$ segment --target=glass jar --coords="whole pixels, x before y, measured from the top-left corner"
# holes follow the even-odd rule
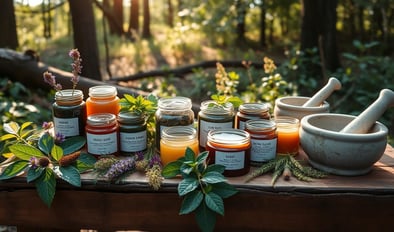
[[[192,108],[192,104],[191,99],[185,97],[177,96],[178,97],[164,98],[159,99],[158,104],[158,109],[155,114],[156,124],[156,145],[158,150],[160,150],[160,141],[162,132],[164,128],[176,126],[187,126],[194,127],[194,113],[191,108]]]
[[[280,155],[297,155],[299,150],[299,144],[300,140],[299,135],[299,128],[300,124],[298,119],[296,118],[284,116],[280,116],[275,118],[275,120],[277,127],[278,140],[277,147],[277,153]]]
[[[175,126],[166,128],[162,131],[162,135],[160,143],[160,154],[163,165],[165,165],[176,160],[185,155],[186,148],[188,147],[192,149],[197,156],[199,152],[198,144],[197,135],[196,129],[192,127],[186,126]]]
[[[210,130],[219,129],[229,129],[234,128],[234,123],[235,117],[234,108],[231,103],[227,103],[224,105],[218,105],[215,101],[211,100],[206,101],[202,102],[200,107],[200,111],[198,115],[198,132],[200,148],[201,151],[205,150],[205,148],[207,141],[207,135]]]
[[[250,120],[246,122],[245,129],[251,136],[251,165],[255,166],[259,166],[266,162],[275,158],[276,154],[277,141],[276,124],[274,121],[263,119],[256,119],[254,120]]]
[[[269,107],[267,104],[263,103],[245,103],[241,105],[240,106],[236,115],[236,128],[241,129],[245,129],[245,122],[249,120],[256,119],[265,119],[270,120],[271,118],[269,111]]]
[[[86,105],[83,99],[83,92],[80,90],[67,89],[56,92],[55,97],[55,101],[52,106],[52,110],[54,125],[54,129],[55,133],[60,133],[66,137],[79,136],[83,136],[85,133],[86,111]]]
[[[105,85],[101,86],[97,86],[91,87],[89,89],[89,96],[86,102],[87,116],[98,113],[110,113],[116,115],[119,113],[120,107],[119,103],[119,99],[117,95],[117,90],[114,86],[110,86]]]
[[[117,155],[118,153],[119,142],[118,141],[118,125],[115,114],[105,113],[100,113],[98,114],[92,114],[87,117],[86,129],[87,149],[88,153],[96,156],[111,155]]]
[[[250,138],[250,134],[244,130],[234,129],[221,129],[217,130],[213,130],[209,131],[207,140],[206,149],[209,153],[208,158],[210,164],[217,164],[225,166],[224,176],[239,176],[244,175],[248,173],[250,169],[250,153],[251,149]]]
[[[120,112],[118,115],[119,131],[120,151],[122,155],[132,155],[133,153],[146,150],[147,146],[147,127],[145,118],[143,115],[132,112]]]

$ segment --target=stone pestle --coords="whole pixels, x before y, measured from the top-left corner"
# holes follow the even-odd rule
[[[304,107],[316,107],[321,105],[331,94],[334,90],[338,90],[341,89],[341,84],[337,78],[331,77],[325,86],[322,88],[313,96],[306,102],[301,106]]]
[[[386,110],[388,108],[394,106],[394,92],[389,89],[383,89],[380,93],[378,98],[367,108],[358,116],[354,119],[339,132],[343,133],[364,134],[368,132],[378,119]]]

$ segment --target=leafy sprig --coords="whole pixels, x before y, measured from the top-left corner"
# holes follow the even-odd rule
[[[199,227],[203,231],[213,231],[216,223],[216,214],[224,216],[224,204],[223,199],[231,196],[237,193],[237,190],[231,185],[227,183],[225,178],[222,174],[225,168],[224,166],[215,164],[207,165],[206,161],[208,157],[208,152],[206,151],[201,153],[196,157],[192,149],[188,147],[185,152],[185,156],[180,158],[176,161],[167,164],[163,169],[162,174],[164,178],[173,178],[179,175],[183,177],[182,181],[178,185],[178,195],[184,198],[179,212],[181,215],[195,212],[195,217]]]

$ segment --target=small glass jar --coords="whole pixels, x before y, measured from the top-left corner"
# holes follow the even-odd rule
[[[162,131],[162,135],[160,143],[160,154],[163,165],[166,165],[171,162],[175,161],[181,157],[185,155],[186,148],[188,147],[192,149],[197,156],[199,152],[198,144],[197,135],[196,129],[188,126],[175,126],[166,128]]]
[[[276,154],[277,141],[276,124],[274,121],[263,119],[257,119],[253,120],[246,121],[245,130],[251,135],[251,166],[259,166],[266,162],[275,158]]]
[[[244,175],[248,173],[250,169],[250,150],[251,152],[250,134],[244,130],[234,129],[220,129],[218,130],[213,130],[209,131],[207,140],[206,149],[209,153],[208,158],[210,164],[216,164],[223,165],[225,168],[223,175],[228,177],[235,176],[239,176]]]
[[[201,102],[200,111],[198,115],[198,132],[200,148],[201,151],[205,150],[205,148],[207,141],[207,135],[210,130],[225,129],[229,129],[234,128],[234,123],[235,117],[234,108],[231,103],[227,103],[224,105],[218,105],[215,101],[211,100]]]
[[[80,90],[67,89],[56,92],[55,97],[55,101],[52,106],[53,119],[54,123],[54,129],[55,133],[60,133],[66,137],[79,136],[83,136],[85,133],[86,111],[86,105],[83,99],[83,92]]]
[[[119,113],[120,107],[119,103],[119,99],[117,95],[117,91],[116,87],[112,86],[102,85],[104,86],[98,86],[90,87],[89,90],[89,96],[86,102],[87,116],[92,115],[90,114],[105,113],[110,113],[116,115]]]
[[[119,131],[120,151],[122,155],[132,155],[133,153],[146,150],[147,146],[147,127],[145,118],[143,115],[132,112],[120,112],[118,115]]]
[[[296,118],[284,116],[280,116],[275,118],[275,120],[277,127],[278,140],[277,147],[277,151],[278,155],[297,155],[299,151],[299,144],[300,140],[299,135],[299,128],[300,124],[298,119]]]
[[[269,111],[269,107],[267,104],[263,103],[245,103],[241,105],[240,104],[239,110],[236,115],[236,128],[244,130],[246,121],[254,119],[265,119],[270,120],[271,118]]]
[[[192,103],[191,99],[185,97],[177,96],[178,97],[164,98],[159,99],[158,104],[158,109],[155,114],[156,124],[156,145],[158,150],[160,150],[160,141],[162,132],[164,128],[176,126],[187,126],[194,127],[194,113],[192,110]]]
[[[112,155],[117,155],[118,153],[119,142],[118,135],[118,129],[119,129],[115,114],[105,113],[100,113],[98,114],[92,114],[87,117],[86,131],[87,147],[87,153],[97,156]]]

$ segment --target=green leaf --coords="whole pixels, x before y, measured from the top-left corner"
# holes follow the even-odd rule
[[[190,174],[193,170],[195,163],[189,163],[191,164],[185,163],[183,163],[180,168],[180,172],[183,174],[187,174],[186,175]]]
[[[10,134],[18,135],[18,132],[20,127],[18,123],[14,122],[10,122],[8,123],[4,123],[3,126],[3,130]]]
[[[196,159],[198,164],[201,164],[205,162],[209,154],[209,152],[207,151],[203,151],[205,152],[202,152],[198,155]]]
[[[187,162],[194,163],[195,161],[196,160],[194,151],[189,147],[187,147],[185,153],[185,162]]]
[[[172,178],[180,174],[180,167],[184,163],[178,160],[176,161],[168,163],[166,166],[165,165],[162,171],[162,176],[165,178]]]
[[[199,183],[197,179],[188,177],[185,177],[178,185],[178,192],[179,196],[183,196],[190,192],[194,190],[198,187]]]
[[[199,190],[195,190],[197,191],[193,191],[185,195],[185,196],[182,203],[181,208],[179,213],[180,215],[187,214],[195,210],[200,204],[203,200],[204,194]]]
[[[53,146],[54,146],[54,140],[52,136],[48,133],[44,133],[40,138],[38,142],[38,146],[41,151],[42,151],[47,155],[49,155],[51,151]]]
[[[75,166],[79,171],[81,173],[83,172],[94,168],[94,165],[97,160],[95,157],[89,154],[85,153],[81,153],[79,157],[76,161],[76,165]]]
[[[206,182],[204,183],[212,184],[221,182],[225,182],[226,180],[224,176],[220,173],[216,172],[206,172],[203,176],[202,181]]]
[[[81,181],[80,174],[77,168],[73,166],[69,165],[70,166],[63,167],[59,167],[59,171],[60,173],[59,177],[72,185],[77,187],[81,187]]]
[[[223,216],[224,214],[224,204],[223,200],[220,196],[213,192],[209,192],[205,197],[205,202],[210,209],[215,212]]]
[[[45,168],[45,172],[44,170],[42,174],[35,182],[36,188],[39,196],[49,208],[54,198],[56,189],[56,179],[52,169],[49,168]]]
[[[52,148],[50,155],[57,161],[59,161],[63,156],[63,149],[59,146],[55,144]]]
[[[20,160],[18,160],[9,165],[10,166],[5,167],[4,171],[2,172],[0,176],[0,180],[4,180],[9,179],[14,177],[25,170],[29,163],[28,161]]]
[[[6,134],[0,137],[0,141],[3,141],[11,139],[17,138],[17,136],[13,134]]]
[[[63,150],[63,154],[65,155],[70,154],[81,149],[86,143],[86,141],[85,137],[81,136],[74,136],[76,137],[72,137],[68,138],[63,142],[59,145]]]
[[[225,170],[225,166],[217,164],[211,164],[210,166],[209,164],[205,171],[206,172],[214,172],[223,173]]]
[[[27,174],[26,178],[28,183],[34,181],[41,176],[43,172],[45,169],[46,168],[38,167],[36,168],[29,168]]]
[[[215,212],[209,209],[206,204],[204,200],[196,210],[195,213],[195,217],[198,225],[200,229],[204,232],[210,232],[214,230],[216,222],[216,216]]]
[[[223,198],[227,198],[234,195],[238,192],[235,187],[225,182],[219,182],[221,183],[212,184],[212,189],[211,191],[217,194],[221,197]]]
[[[9,147],[10,150],[14,155],[20,159],[28,161],[31,157],[35,157],[39,158],[44,157],[44,154],[38,149],[32,146],[24,144],[14,144]]]

